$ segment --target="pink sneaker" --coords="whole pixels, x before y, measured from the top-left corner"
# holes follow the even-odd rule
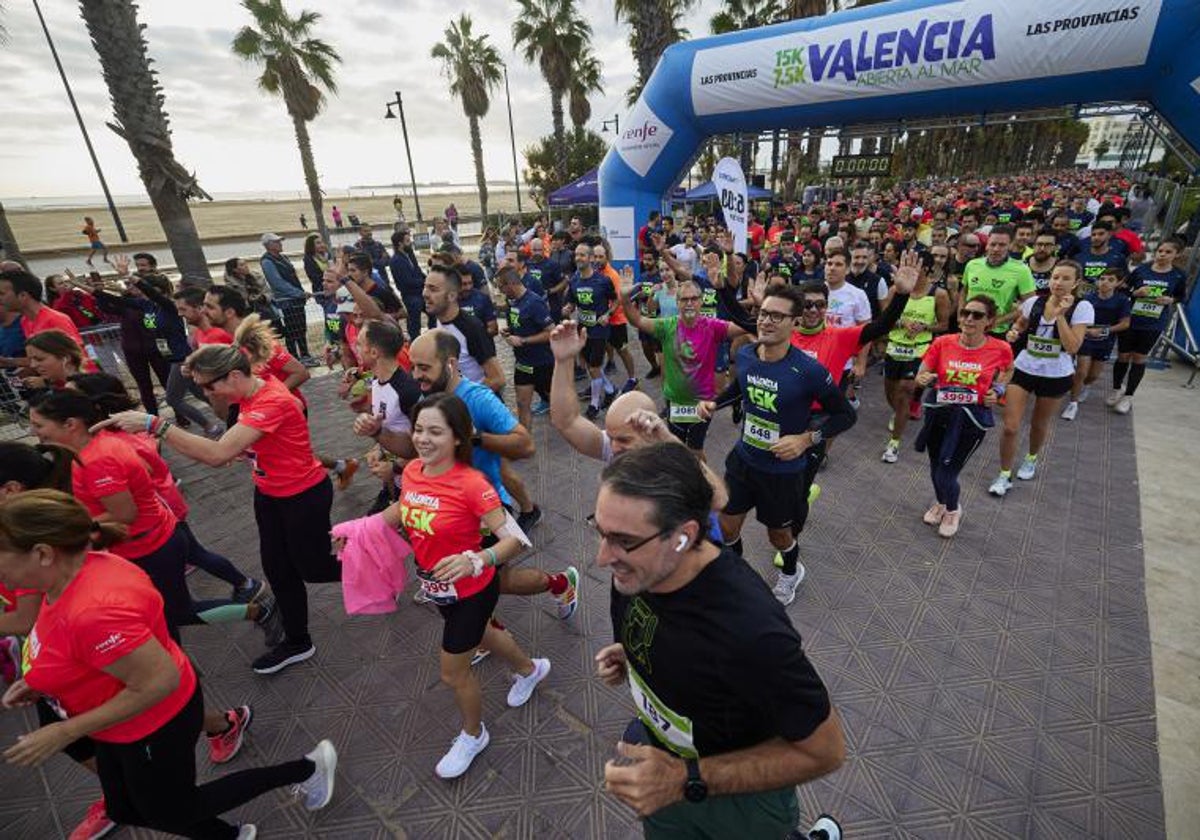
[[[108,817],[104,799],[102,798],[92,804],[88,809],[84,818],[69,835],[69,840],[96,840],[105,836],[117,828],[117,824]]]
[[[245,733],[252,719],[252,710],[247,704],[225,712],[225,716],[230,725],[228,731],[216,735],[208,736],[210,761],[214,764],[223,764],[232,760],[241,749]]]

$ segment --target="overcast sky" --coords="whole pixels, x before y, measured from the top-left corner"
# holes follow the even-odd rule
[[[447,9],[467,11],[475,20],[476,32],[487,32],[508,64],[518,152],[551,130],[549,93],[539,73],[512,51],[511,28],[517,4],[504,0],[350,0],[285,0],[290,11],[307,8],[324,14],[317,34],[340,51],[339,93],[310,127],[318,169],[326,189],[408,181],[398,121],[383,121],[385,106],[398,86],[403,93],[417,181],[474,182],[466,121],[429,53],[447,25]],[[236,0],[143,0],[139,14],[164,93],[177,157],[209,192],[304,189],[291,123],[282,102],[258,92],[255,68],[233,57],[228,48],[236,30],[250,19]],[[30,1],[5,2],[9,43],[0,49],[0,197],[100,194],[98,184]],[[110,186],[116,194],[143,192],[129,148],[104,125],[113,116],[98,63],[75,0],[41,0],[41,5]],[[602,63],[605,94],[594,96],[592,128],[599,131],[601,119],[625,112],[623,93],[633,82],[634,62],[627,44],[628,28],[613,21],[611,1],[579,0],[594,30],[594,47]],[[483,123],[485,168],[490,181],[513,177],[503,90],[501,86]],[[719,0],[702,0],[688,25],[694,38],[708,33],[708,18],[721,6]]]

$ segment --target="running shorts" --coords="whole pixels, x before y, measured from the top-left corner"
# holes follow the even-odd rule
[[[499,575],[495,573],[486,588],[475,594],[448,605],[438,605],[438,609],[444,620],[442,643],[442,650],[449,654],[460,654],[476,650],[483,637],[499,597]]]
[[[586,342],[583,353],[587,366],[594,368],[598,368],[603,366],[605,357],[605,349],[608,344],[608,339],[604,338],[591,338],[589,337]]]
[[[627,324],[610,324],[610,333],[607,341],[608,345],[618,350],[622,349],[626,346],[628,338]]]
[[[767,528],[781,529],[790,527],[806,518],[809,487],[816,472],[814,465],[819,462],[820,455],[812,450],[797,460],[807,466],[795,473],[769,473],[756,470],[744,461],[735,446],[726,458],[725,476],[729,497],[723,512],[732,516],[743,515],[754,509],[757,520]]]
[[[914,380],[918,372],[921,364],[921,359],[911,359],[899,360],[884,356],[884,378],[890,380]]]
[[[1030,374],[1019,369],[1015,369],[1010,385],[1017,385],[1024,390],[1040,398],[1059,398],[1068,393],[1072,387],[1074,376],[1070,375],[1063,377],[1046,377]]]
[[[1127,330],[1118,334],[1118,350],[1120,354],[1126,354],[1149,355],[1153,349],[1161,333],[1157,331],[1137,330]]]
[[[515,386],[525,386],[532,385],[537,393],[544,395],[549,393],[553,370],[553,366],[549,365],[528,368],[517,363],[514,367],[514,377],[513,381]]]

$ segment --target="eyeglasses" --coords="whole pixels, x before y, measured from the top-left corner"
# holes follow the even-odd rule
[[[959,320],[985,320],[988,318],[988,314],[985,310],[971,309],[963,309],[959,310]]]
[[[677,296],[677,303],[696,303],[701,301],[701,296]]]
[[[204,392],[213,392],[217,384],[227,379],[228,377],[233,371],[231,370],[204,383],[196,383]]]
[[[585,520],[601,539],[607,542],[612,547],[624,554],[630,554],[654,540],[669,534],[672,529],[666,528],[644,538],[638,538],[627,535],[610,533],[606,532],[599,527],[594,514],[589,514]]]
[[[803,310],[823,309],[827,309],[827,301],[823,300],[806,301],[803,304]]]

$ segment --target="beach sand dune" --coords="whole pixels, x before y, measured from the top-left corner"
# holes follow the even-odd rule
[[[151,206],[117,207],[130,240],[129,245],[121,245],[114,222],[105,207],[11,211],[7,214],[21,247],[27,254],[41,251],[86,252],[87,240],[81,233],[83,215],[93,216],[108,247],[125,250],[138,244],[160,243],[166,238]],[[305,213],[311,231],[317,230],[311,206],[306,200],[232,201],[194,202],[191,211],[202,240],[230,237],[256,238],[265,231],[286,232],[294,236],[301,231],[299,215]],[[373,197],[348,196],[328,198],[325,203],[327,222],[332,225],[329,214],[334,204],[343,212],[344,225],[352,212],[362,220],[390,229],[396,218],[392,205],[393,195],[380,193]],[[420,194],[423,218],[428,222],[453,202],[462,218],[479,214],[478,194],[473,191],[431,192]],[[517,194],[511,190],[489,193],[489,212],[516,213]],[[405,217],[411,225],[416,221],[415,205],[410,195],[403,198]],[[539,211],[527,195],[522,195],[522,208],[528,216]]]

